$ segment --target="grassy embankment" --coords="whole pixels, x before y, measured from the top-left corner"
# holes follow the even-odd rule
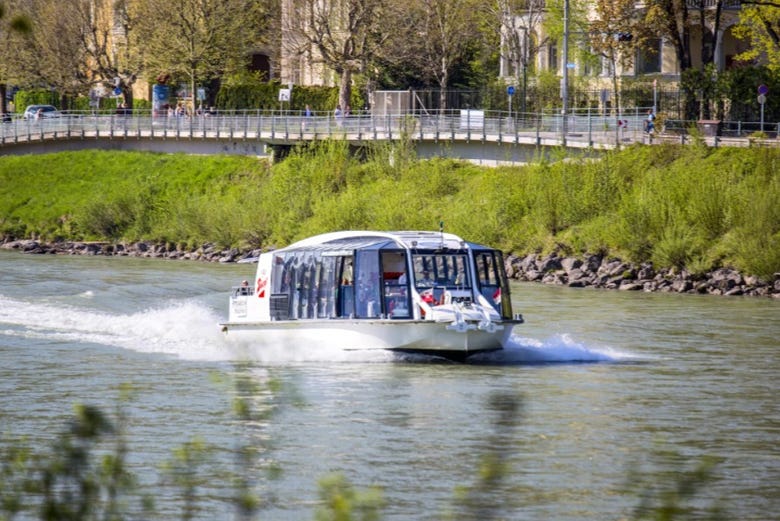
[[[561,248],[567,254],[602,251],[635,262],[652,260],[657,267],[683,267],[697,273],[722,265],[732,266],[747,274],[769,276],[780,271],[780,152],[776,149],[709,149],[701,145],[628,148],[598,161],[576,159],[521,167],[484,168],[449,160],[418,161],[408,151],[377,147],[364,162],[350,157],[341,143],[328,142],[272,166],[253,158],[91,151],[20,157],[0,157],[0,235],[19,238],[165,242],[181,248],[193,248],[207,242],[244,248],[278,246],[315,233],[343,229],[437,229],[441,219],[448,231],[519,254]]]

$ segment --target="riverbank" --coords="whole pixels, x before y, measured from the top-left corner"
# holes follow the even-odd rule
[[[665,269],[656,269],[651,262],[635,264],[612,257],[595,254],[578,257],[568,256],[562,257],[555,253],[544,255],[534,253],[525,256],[507,255],[505,261],[508,278],[515,280],[580,288],[591,287],[601,289],[626,291],[665,292],[727,296],[752,296],[776,298],[780,299],[780,273],[776,273],[771,281],[754,276],[744,275],[732,268],[721,268],[702,274],[693,274],[685,270]],[[68,241],[48,243],[31,240],[4,240],[0,245],[0,249],[16,251],[26,254],[83,255],[132,257],[228,263],[247,262],[260,255],[260,250],[221,249],[212,244],[207,244],[191,251],[185,251],[164,245],[141,242],[128,244],[97,242],[74,242]]]
[[[780,150],[750,149],[741,150],[670,146],[627,148],[596,161],[573,157],[563,161],[508,168],[487,168],[441,159],[417,160],[411,151],[377,149],[367,158],[356,158],[340,143],[324,142],[314,148],[299,150],[274,165],[245,158],[129,153],[93,151],[0,159],[0,237],[37,240],[43,243],[71,241],[150,245],[145,252],[183,258],[197,256],[201,244],[215,244],[214,251],[271,250],[310,236],[336,230],[431,230],[443,223],[446,230],[476,242],[519,254],[568,255],[587,265],[584,252],[601,252],[603,257],[632,263],[630,283],[664,288],[679,276],[683,292],[698,287],[699,277],[685,274],[712,274],[727,266],[742,274],[731,288],[716,280],[699,291],[752,292],[761,287],[744,281],[762,279],[772,288],[780,268]],[[579,278],[579,272],[531,267],[520,278],[548,277],[552,283],[607,287],[619,274],[599,274],[600,265]],[[638,276],[649,261],[657,273],[648,278]]]

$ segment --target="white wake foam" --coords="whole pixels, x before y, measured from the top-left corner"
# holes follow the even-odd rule
[[[0,296],[0,333],[11,336],[107,345],[145,353],[163,353],[187,360],[230,361],[250,360],[267,364],[307,362],[429,362],[437,357],[398,354],[378,350],[346,351],[338,348],[326,349],[322,346],[286,345],[258,350],[228,342],[219,330],[218,323],[222,317],[202,303],[191,301],[171,302],[161,306],[129,314],[114,314],[51,303],[32,303]],[[583,362],[616,362],[633,359],[631,355],[608,348],[596,348],[573,340],[569,335],[560,334],[543,341],[515,336],[504,350],[476,355],[469,358],[469,363],[516,364]]]
[[[554,363],[620,362],[635,359],[634,355],[618,351],[608,347],[594,347],[575,340],[568,334],[559,334],[542,341],[530,338],[514,336],[510,339],[510,344],[500,351],[476,355],[469,360],[480,363],[531,364]]]
[[[199,303],[187,301],[179,302],[130,314],[113,314],[53,304],[24,302],[0,296],[0,322],[3,334],[33,338],[91,343],[115,346],[141,352],[159,352],[194,360],[224,360],[226,353],[222,336],[217,327],[218,318],[211,310]]]

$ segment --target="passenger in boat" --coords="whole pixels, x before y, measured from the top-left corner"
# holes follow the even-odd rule
[[[430,277],[430,273],[427,271],[423,271],[423,273],[422,277],[418,278],[417,282],[417,286],[430,287],[434,286],[434,282],[432,278]]]
[[[460,286],[464,285],[465,281],[465,274],[463,270],[459,269],[453,281],[453,285]]]
[[[403,272],[399,277],[397,281],[398,284],[401,285],[405,285],[407,281],[407,277],[405,272]]]
[[[353,281],[353,275],[352,262],[349,260],[344,268],[343,277],[343,285],[352,285]]]

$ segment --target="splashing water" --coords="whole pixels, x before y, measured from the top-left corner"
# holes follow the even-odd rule
[[[154,352],[175,355],[185,359],[200,360],[224,360],[223,341],[216,326],[218,319],[208,308],[195,302],[185,301],[129,314],[112,314],[44,303],[32,303],[0,297],[0,334],[52,340],[87,342],[124,348],[140,352]]]
[[[352,351],[320,346],[282,345],[261,350],[228,342],[220,332],[217,324],[221,318],[214,311],[202,303],[191,301],[172,302],[166,305],[128,314],[114,314],[49,303],[31,303],[0,296],[0,334],[52,340],[87,342],[118,347],[144,353],[163,353],[187,360],[228,361],[248,359],[259,363],[276,364],[315,362],[391,362],[424,363],[439,360],[434,356],[401,354],[378,350]],[[483,364],[522,364],[623,361],[633,357],[607,348],[594,348],[575,341],[568,334],[560,334],[543,341],[514,336],[506,348],[495,352],[477,354],[469,357],[468,363]],[[86,293],[80,296],[90,298]]]
[[[617,351],[611,348],[595,348],[576,341],[568,334],[557,334],[543,341],[535,339],[516,336],[512,337],[508,346],[499,351],[475,355],[469,358],[469,362],[478,363],[507,364],[579,363],[614,362],[636,359],[633,355]]]

